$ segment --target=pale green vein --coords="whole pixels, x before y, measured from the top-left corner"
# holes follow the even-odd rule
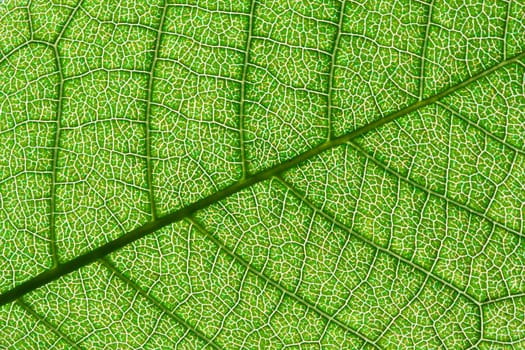
[[[165,314],[173,320],[181,325],[192,333],[198,338],[214,349],[220,349],[220,347],[212,342],[205,334],[191,325],[181,317],[171,310],[169,309],[154,297],[149,294],[145,291],[137,284],[132,280],[126,276],[114,266],[106,256],[100,260],[101,264],[111,271],[114,274],[125,284],[137,292],[156,307],[160,311]]]
[[[419,265],[404,257],[381,246],[357,232],[349,228],[319,208],[303,195],[296,190],[292,185],[282,178],[278,177],[279,181],[297,197],[302,202],[315,212],[337,227],[341,229],[363,242],[407,265],[410,266],[424,275],[430,277],[436,281],[444,285],[455,292],[461,295],[474,304],[479,306],[480,302],[454,284],[443,279],[431,271],[429,271]]]
[[[45,327],[51,331],[62,340],[64,341],[73,349],[81,350],[82,348],[61,331],[54,325],[47,321],[46,318],[37,313],[34,309],[23,300],[23,298],[20,298],[15,302],[39,322],[43,324]]]
[[[504,296],[495,298],[489,299],[486,300],[481,303],[483,305],[492,304],[514,299],[525,298],[525,292],[524,292],[516,294]]]
[[[494,219],[482,213],[443,194],[433,190],[429,189],[413,180],[401,174],[395,170],[389,167],[382,162],[373,157],[356,142],[349,141],[348,144],[362,155],[371,161],[377,166],[392,176],[401,180],[405,183],[410,185],[428,194],[441,199],[448,203],[452,204],[468,213],[481,218],[489,223],[506,231],[514,234],[519,237],[524,237],[523,233],[512,228],[508,227]]]
[[[289,290],[260,271],[251,266],[251,264],[233,251],[217,238],[206,230],[199,222],[190,217],[187,220],[210,241],[250,272],[292,300],[316,313],[327,321],[336,325],[345,331],[359,338],[363,341],[378,348],[371,339],[362,334],[361,334],[343,322],[332,316],[320,309],[312,303]]]
[[[13,301],[22,296],[67,274],[91,263],[161,228],[183,219],[204,208],[246,188],[275,176],[300,164],[325,151],[346,143],[361,135],[437,101],[507,65],[514,63],[525,57],[525,51],[471,77],[456,85],[450,87],[437,94],[413,104],[346,134],[332,139],[319,145],[284,162],[264,170],[249,177],[241,180],[223,189],[174,212],[170,213],[131,231],[114,240],[107,243],[91,251],[70,260],[40,274],[24,282],[0,295],[0,306]]]
[[[444,109],[450,113],[454,116],[463,121],[475,129],[488,136],[492,139],[500,143],[506,147],[521,155],[525,155],[525,150],[519,149],[518,147],[511,144],[505,140],[491,132],[485,129],[478,124],[466,117],[456,110],[440,101],[437,101],[436,104]]]
[[[396,314],[391,318],[389,322],[378,337],[375,340],[376,343],[379,343],[391,328],[394,324],[395,322],[410,305],[416,301],[424,290],[426,285],[427,284],[429,279],[429,275],[427,275],[415,294],[406,302],[406,304],[399,308]],[[436,331],[436,336],[438,336]]]

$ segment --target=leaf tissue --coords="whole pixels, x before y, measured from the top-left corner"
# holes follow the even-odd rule
[[[0,349],[525,349],[525,0],[292,0],[3,0],[0,9]]]

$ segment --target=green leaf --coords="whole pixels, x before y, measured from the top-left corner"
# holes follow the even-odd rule
[[[525,1],[397,1],[281,0],[212,1],[191,0],[77,1],[7,0],[0,2],[0,270],[0,349],[175,349],[521,349],[525,343]]]

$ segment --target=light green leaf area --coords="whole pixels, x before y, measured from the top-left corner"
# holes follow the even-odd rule
[[[0,0],[0,349],[524,349],[525,340],[525,2],[521,0],[388,1],[302,0],[195,0],[77,1]]]

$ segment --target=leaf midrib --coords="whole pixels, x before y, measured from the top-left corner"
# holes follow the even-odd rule
[[[346,143],[381,126],[431,104],[480,79],[507,65],[518,62],[525,57],[525,51],[513,57],[503,61],[473,76],[434,95],[406,107],[382,118],[378,119],[342,136],[336,137],[290,159],[239,181],[225,188],[176,211],[160,217],[156,220],[147,223],[127,233],[116,239],[106,243],[99,247],[70,260],[40,274],[24,282],[0,295],[0,306],[7,304],[34,290],[47,284],[63,276],[79,269],[139,239],[164,227],[181,220],[200,210],[220,201],[229,196],[255,184],[269,179],[286,171],[328,150]]]

